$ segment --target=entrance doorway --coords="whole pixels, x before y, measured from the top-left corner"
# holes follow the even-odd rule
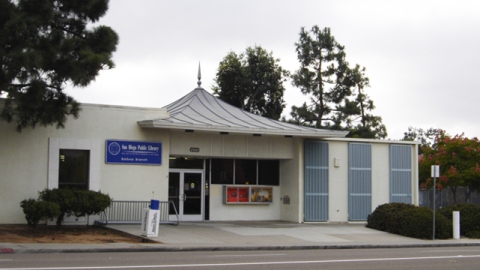
[[[178,213],[179,221],[203,221],[204,211],[204,196],[203,192],[204,180],[203,170],[186,170],[170,169],[169,174],[169,200],[173,201]],[[175,211],[174,211],[173,207],[170,207],[170,219],[174,220]]]

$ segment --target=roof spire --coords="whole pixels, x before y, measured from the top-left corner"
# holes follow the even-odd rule
[[[198,80],[197,85],[198,83],[198,88],[201,88],[201,74],[200,63],[199,61],[198,74]]]

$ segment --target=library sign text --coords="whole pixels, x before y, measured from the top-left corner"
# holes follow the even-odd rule
[[[161,165],[162,142],[131,141],[111,140],[106,140],[106,164],[123,164],[146,165]]]

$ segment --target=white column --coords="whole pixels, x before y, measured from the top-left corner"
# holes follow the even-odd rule
[[[458,211],[453,211],[453,238],[456,239],[460,239],[460,212]]]

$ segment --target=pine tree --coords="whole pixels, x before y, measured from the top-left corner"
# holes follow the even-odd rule
[[[248,47],[245,52],[239,55],[234,52],[230,52],[220,63],[215,81],[216,85],[213,89],[215,94],[221,99],[226,102],[241,109],[269,118],[278,120],[285,106],[285,102],[283,98],[285,89],[283,83],[290,74],[279,65],[280,60],[273,57],[273,53],[269,53],[259,45],[254,47]]]
[[[78,117],[80,109],[79,104],[71,97],[64,93],[63,89],[67,83],[76,86],[84,87],[94,80],[100,70],[114,67],[111,54],[116,50],[119,36],[108,26],[97,26],[87,30],[87,24],[97,22],[106,12],[108,8],[108,0],[81,0],[77,1],[63,0],[0,0],[0,96],[6,98],[1,109],[1,118],[9,122],[16,122],[18,132],[28,126],[34,127],[38,124],[44,126],[55,124],[59,127],[63,127],[68,115]]]
[[[301,65],[299,70],[296,71],[292,77],[294,86],[300,88],[301,92],[310,97],[310,104],[304,103],[301,107],[293,106],[291,114],[292,118],[291,122],[322,128],[345,129],[341,126],[344,118],[353,113],[358,113],[357,109],[352,110],[352,103],[345,99],[352,94],[351,88],[353,83],[348,75],[348,62],[345,61],[346,54],[342,45],[338,43],[331,34],[330,28],[325,28],[322,30],[317,26],[313,26],[310,32],[302,28],[300,34],[300,38],[296,46],[297,57]]]
[[[382,122],[382,118],[379,116],[375,116],[367,112],[374,110],[375,108],[373,101],[365,92],[365,88],[370,87],[369,78],[365,76],[366,68],[362,68],[357,64],[354,68],[349,70],[349,74],[356,90],[356,99],[352,102],[346,102],[349,103],[353,103],[356,108],[358,108],[358,115],[350,114],[346,119],[347,127],[351,132],[346,137],[372,138],[383,139],[387,136],[386,127]]]

